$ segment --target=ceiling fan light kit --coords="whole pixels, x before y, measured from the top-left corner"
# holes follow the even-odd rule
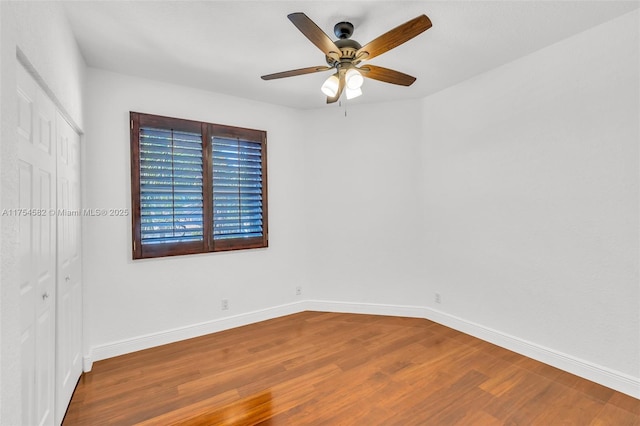
[[[362,91],[360,88],[352,89],[348,87],[346,87],[345,92],[346,98],[349,100],[357,97],[362,95],[363,92]]]
[[[346,84],[347,88],[353,90],[361,88],[364,81],[362,74],[354,67],[348,69],[345,76],[346,80]]]
[[[388,83],[405,86],[411,86],[416,78],[398,71],[372,65],[357,67],[362,61],[371,59],[384,53],[406,42],[430,28],[432,24],[429,18],[425,15],[421,15],[389,31],[363,46],[350,38],[353,33],[354,26],[348,22],[339,22],[334,27],[334,34],[339,38],[335,42],[310,19],[303,12],[288,14],[289,20],[315,45],[324,53],[328,66],[317,66],[276,73],[262,76],[263,81],[331,70],[336,70],[321,86],[321,90],[327,97],[327,103],[335,103],[344,91],[348,100],[362,95],[362,87],[365,77]]]
[[[336,95],[338,91],[339,85],[338,73],[337,73],[327,78],[327,79],[322,86],[320,90],[328,96],[332,97]]]

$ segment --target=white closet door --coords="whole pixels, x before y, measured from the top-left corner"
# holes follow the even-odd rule
[[[57,268],[58,275],[57,286],[57,354],[56,423],[61,423],[82,370],[82,311],[80,237],[81,222],[80,189],[80,156],[79,136],[62,116],[57,114],[57,207],[58,211],[57,224],[58,257]]]
[[[55,107],[22,66],[18,64],[17,77],[18,113],[17,139],[19,163],[19,205],[14,214],[18,216],[21,310],[21,329],[23,425],[49,425],[54,423],[55,337],[56,224],[53,210],[56,206],[55,187],[56,150],[54,137],[55,127]]]

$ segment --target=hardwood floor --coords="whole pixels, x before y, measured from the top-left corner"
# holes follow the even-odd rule
[[[147,425],[444,425],[640,425],[640,401],[607,388],[424,319],[314,312],[305,312],[96,362],[92,371],[81,376],[63,425],[139,424]]]

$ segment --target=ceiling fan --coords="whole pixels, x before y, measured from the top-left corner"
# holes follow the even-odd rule
[[[423,14],[389,31],[363,46],[350,38],[353,33],[354,26],[349,22],[339,22],[334,27],[334,33],[339,38],[335,42],[325,33],[308,17],[303,12],[288,14],[288,19],[314,44],[325,54],[327,65],[316,66],[275,73],[262,76],[263,81],[332,70],[336,71],[324,83],[321,89],[327,96],[327,103],[336,103],[344,90],[348,100],[362,95],[361,87],[365,77],[388,83],[406,86],[410,86],[416,78],[398,71],[378,66],[368,64],[357,67],[363,60],[369,60],[390,50],[406,42],[430,28],[432,24],[429,18]]]

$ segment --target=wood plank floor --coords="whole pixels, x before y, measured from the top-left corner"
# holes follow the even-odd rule
[[[640,401],[607,388],[424,319],[316,312],[304,312],[297,314],[117,357],[95,363],[92,372],[83,375],[73,397],[63,425],[139,424],[144,425],[469,425],[640,425]]]

